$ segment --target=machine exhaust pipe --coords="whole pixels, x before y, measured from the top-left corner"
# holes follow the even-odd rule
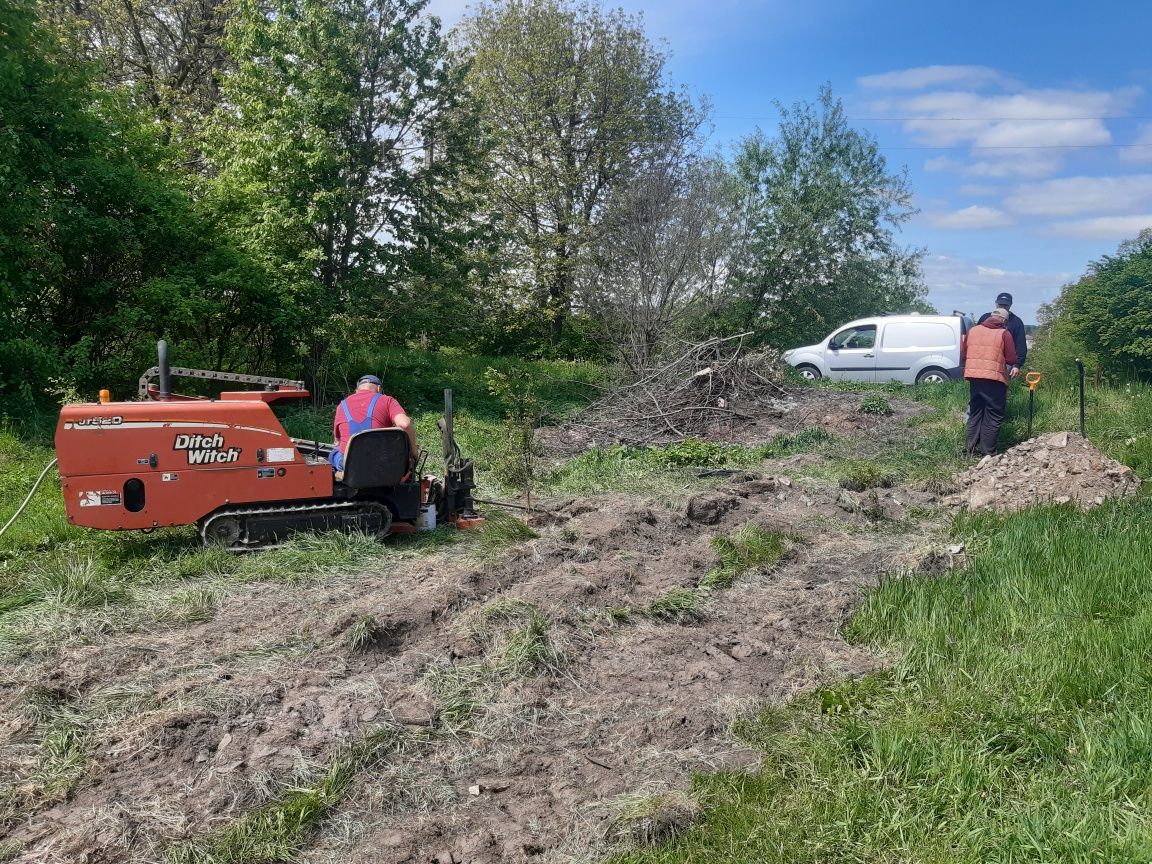
[[[170,401],[171,395],[171,376],[168,358],[168,347],[166,341],[162,339],[157,343],[158,353],[159,383],[159,391],[158,396],[160,401]]]

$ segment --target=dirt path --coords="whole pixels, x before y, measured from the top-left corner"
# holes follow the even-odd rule
[[[9,707],[2,747],[8,772],[31,758],[29,714],[18,709],[33,696],[58,698],[92,721],[91,762],[68,799],[40,811],[10,832],[23,850],[19,862],[155,862],[172,842],[223,824],[259,802],[304,763],[323,767],[342,744],[384,724],[410,729],[418,745],[360,780],[302,858],[309,862],[570,860],[598,849],[613,826],[615,796],[683,789],[693,771],[754,765],[756,758],[727,733],[732,720],[756,706],[873,666],[875,660],[839,639],[836,628],[880,571],[915,563],[929,552],[924,541],[844,505],[840,490],[828,483],[737,478],[691,501],[660,502],[608,495],[562,503],[540,538],[523,544],[492,563],[478,565],[457,550],[406,563],[393,572],[366,573],[313,586],[256,585],[232,588],[211,622],[103,637],[10,672],[0,690]],[[482,669],[496,642],[485,638],[478,611],[514,598],[538,609],[563,656],[554,670],[485,679],[468,693],[476,700],[465,722],[446,723],[429,672]],[[673,589],[695,586],[717,561],[708,539],[750,523],[793,536],[791,557],[772,573],[751,573],[729,588],[709,593],[702,620],[687,624],[608,614],[609,609],[644,608]],[[367,614],[380,625],[376,644],[363,654],[349,650],[349,628]],[[884,490],[890,496],[907,506],[916,492]]]

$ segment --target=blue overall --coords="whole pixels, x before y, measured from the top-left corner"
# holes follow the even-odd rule
[[[359,421],[354,420],[344,399],[340,404],[340,408],[344,413],[349,425],[348,436],[349,441],[354,434],[373,429],[373,412],[381,394],[375,394],[370,402],[364,419]],[[345,454],[339,446],[331,451],[329,459],[335,471],[343,471],[345,463]],[[344,447],[348,446],[346,441]]]

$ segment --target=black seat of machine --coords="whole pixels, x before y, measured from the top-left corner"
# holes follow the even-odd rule
[[[377,428],[354,434],[349,441],[345,459],[343,484],[353,488],[369,488],[390,487],[398,485],[410,469],[410,447],[407,434],[400,428]]]

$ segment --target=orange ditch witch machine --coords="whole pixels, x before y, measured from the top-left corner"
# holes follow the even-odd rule
[[[159,342],[159,364],[141,377],[138,402],[110,402],[104,390],[99,403],[66,405],[62,410],[54,437],[68,522],[96,529],[125,530],[196,524],[203,542],[238,550],[268,548],[301,531],[360,531],[381,537],[449,523],[461,528],[478,527],[484,520],[473,511],[473,462],[463,457],[453,437],[451,390],[445,390],[445,417],[441,420],[445,465],[444,479],[422,474],[413,461],[406,433],[393,427],[356,433],[349,442],[343,479],[336,482],[328,458],[333,445],[289,437],[270,405],[310,396],[300,381],[192,369],[169,367],[165,342]],[[173,376],[212,379],[260,386],[264,389],[223,392],[215,400],[172,393]]]

